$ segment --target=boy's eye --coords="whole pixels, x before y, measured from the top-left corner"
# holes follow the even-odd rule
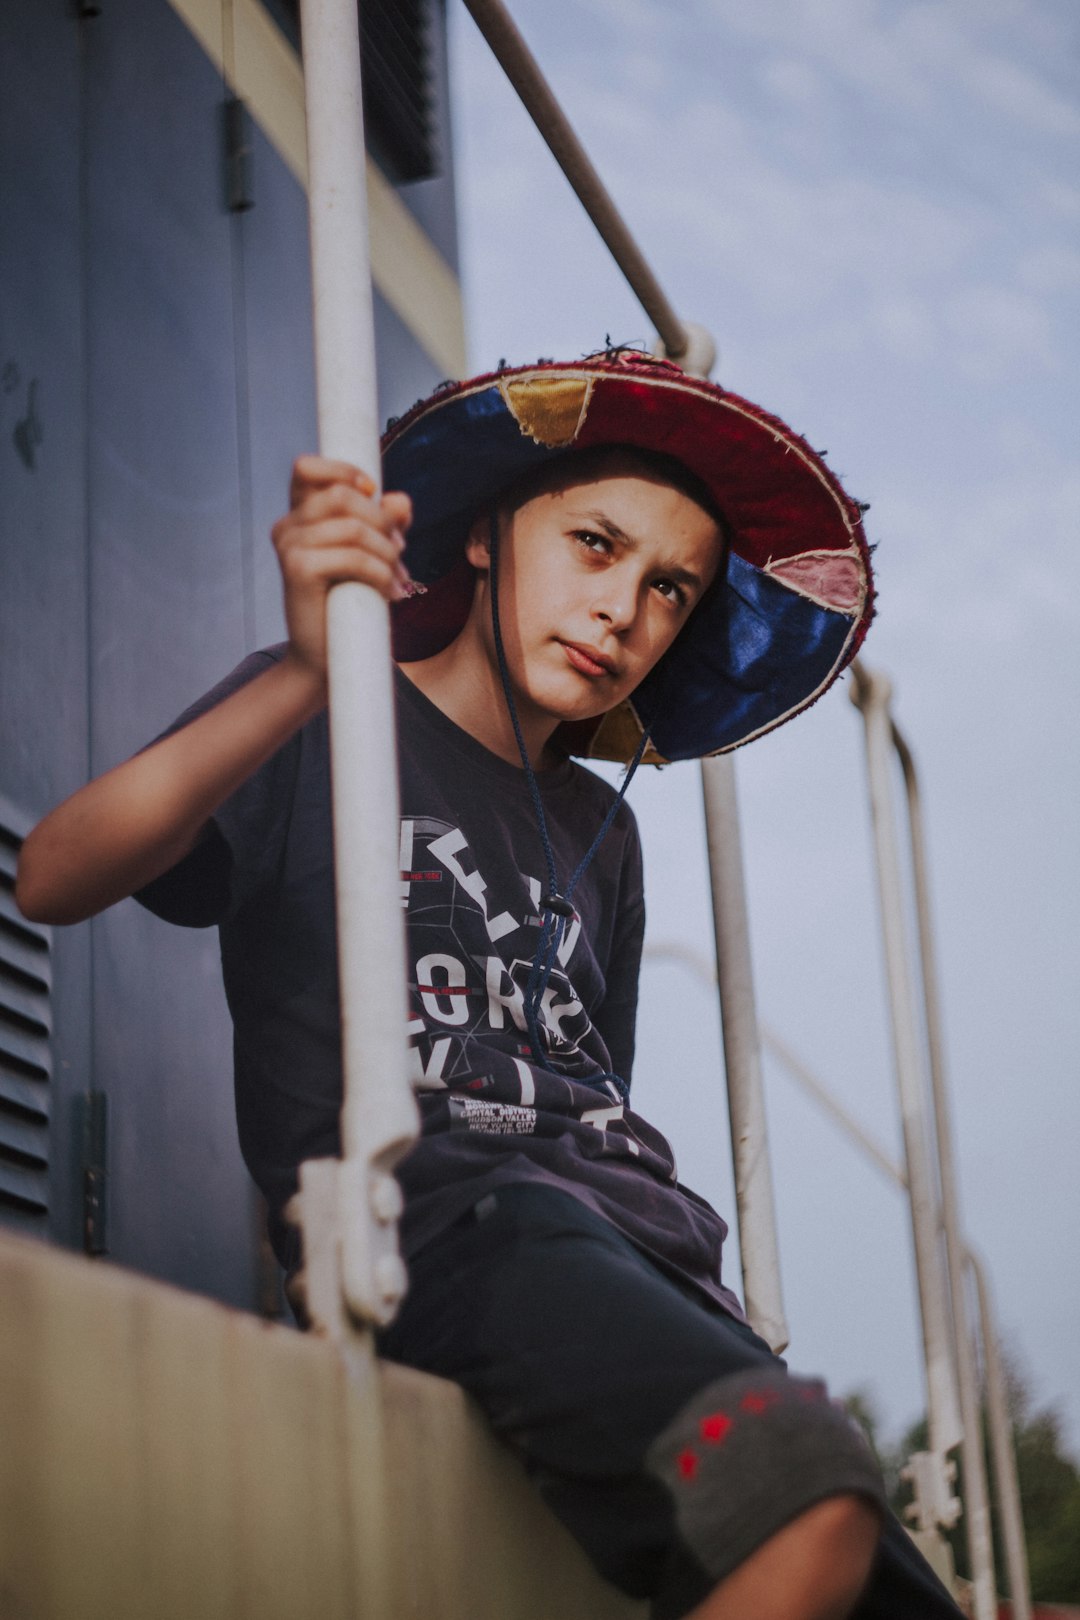
[[[609,555],[612,550],[612,542],[605,536],[594,531],[584,530],[573,531],[573,538],[581,544],[584,549],[599,555]]]
[[[658,578],[654,583],[654,588],[663,596],[677,606],[682,607],[686,600],[686,593],[683,587],[674,581],[666,578]]]

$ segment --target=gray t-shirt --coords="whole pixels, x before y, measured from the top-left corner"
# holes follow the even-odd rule
[[[611,1082],[581,1083],[614,1070],[629,1084],[644,915],[640,847],[633,815],[624,802],[573,895],[575,911],[544,996],[541,1022],[555,1075],[531,1061],[522,998],[538,940],[547,866],[524,771],[496,756],[450,720],[399,672],[396,681],[401,805],[401,892],[406,921],[410,1017],[407,1031],[422,1122],[421,1136],[397,1171],[407,1199],[401,1237],[406,1254],[416,1252],[496,1186],[518,1180],[556,1184],[608,1219],[660,1265],[742,1317],[738,1302],[720,1282],[720,1251],[727,1227],[708,1205],[679,1183],[667,1140],[623,1102]],[[297,1237],[281,1215],[304,1159],[338,1153],[341,1071],[327,723],[325,712],[306,725],[217,810],[210,838],[136,897],[158,915],[183,925],[219,925],[225,986],[234,1023],[236,1098],[241,1150],[269,1205],[271,1238],[286,1269],[297,1264]],[[537,775],[560,884],[565,884],[601,825],[615,795],[608,784],[569,759]],[[283,645],[252,655],[169,728],[185,725],[284,655]]]

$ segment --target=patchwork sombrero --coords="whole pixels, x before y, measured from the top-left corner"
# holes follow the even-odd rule
[[[415,510],[406,553],[410,574],[427,590],[392,606],[394,656],[403,662],[431,656],[451,641],[465,623],[473,595],[473,571],[462,561],[469,524],[506,486],[557,457],[610,443],[674,456],[706,485],[727,523],[731,547],[725,579],[710,589],[667,654],[628,698],[596,721],[561,727],[555,738],[571,753],[626,762],[646,729],[651,735],[645,761],[660,763],[727,752],[779,725],[816,701],[857,653],[872,616],[873,586],[860,506],[846,495],[819,455],[781,421],[736,395],[635,350],[615,349],[568,365],[543,362],[446,385],[391,426],[383,441],[384,487],[408,492]]]

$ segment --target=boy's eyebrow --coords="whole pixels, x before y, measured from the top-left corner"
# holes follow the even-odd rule
[[[578,514],[581,518],[589,520],[614,540],[618,541],[630,550],[639,549],[640,541],[625,531],[601,511],[592,509]],[[663,564],[664,573],[674,581],[694,590],[702,587],[702,579],[697,573],[676,563]]]

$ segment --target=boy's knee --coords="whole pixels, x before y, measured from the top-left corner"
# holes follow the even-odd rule
[[[721,1581],[773,1537],[785,1532],[807,1552],[842,1558],[856,1576],[869,1570],[886,1506],[880,1473],[864,1437],[844,1411],[829,1399],[822,1383],[788,1377],[779,1366],[766,1366],[718,1380],[688,1403],[649,1450],[649,1468],[670,1491],[680,1537],[706,1573]]]
[[[844,1620],[851,1613],[870,1575],[881,1527],[881,1513],[861,1496],[844,1493],[816,1502],[766,1540],[692,1611],[686,1620],[741,1620],[747,1613],[786,1620]]]
[[[882,1511],[864,1496],[842,1493],[817,1502],[798,1516],[789,1527],[805,1542],[808,1552],[837,1567],[844,1565],[868,1574],[882,1529]]]

